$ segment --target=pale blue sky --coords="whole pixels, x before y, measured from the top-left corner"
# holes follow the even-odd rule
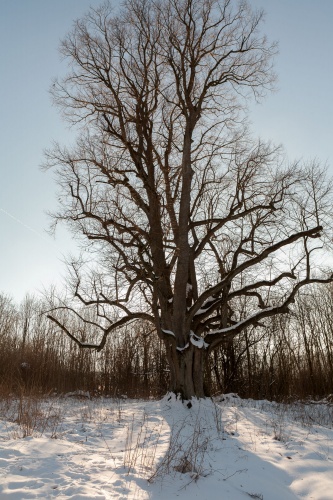
[[[56,206],[56,186],[51,175],[40,171],[39,166],[43,160],[43,150],[50,146],[52,140],[68,141],[70,133],[52,105],[48,92],[53,77],[63,74],[66,69],[57,52],[59,41],[69,30],[74,19],[81,16],[90,5],[98,6],[101,0],[0,0],[0,150],[0,292],[6,292],[19,302],[27,292],[36,293],[52,283],[59,284],[66,271],[60,259],[76,246],[65,230],[60,230],[54,239],[44,232],[48,225],[48,219],[44,212]],[[277,143],[283,143],[290,158],[317,158],[323,163],[327,162],[333,175],[333,100],[332,96],[333,62],[333,0],[249,0],[254,7],[265,7],[266,21],[263,29],[271,40],[279,41],[280,52],[276,59],[276,70],[279,76],[278,92],[270,96],[259,106],[253,106],[251,115],[254,133]]]

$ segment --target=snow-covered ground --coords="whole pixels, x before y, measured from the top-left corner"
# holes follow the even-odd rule
[[[230,394],[221,401],[193,402],[190,409],[168,396],[161,401],[138,401],[107,399],[81,400],[70,398],[51,398],[46,400],[0,401],[0,499],[58,498],[63,499],[149,499],[169,500],[175,497],[183,499],[220,500],[256,499],[273,500],[306,499],[333,500],[333,404],[298,404],[289,406],[262,401],[242,400]]]

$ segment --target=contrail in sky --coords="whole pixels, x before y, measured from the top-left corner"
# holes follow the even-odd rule
[[[0,212],[2,212],[21,225],[27,229],[53,246],[58,250],[61,250],[57,245],[48,239],[43,235],[13,215],[6,210],[2,208],[0,208]]]

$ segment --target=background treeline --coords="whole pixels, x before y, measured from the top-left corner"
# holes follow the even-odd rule
[[[136,323],[110,336],[104,350],[100,352],[88,349],[81,349],[69,339],[50,322],[43,313],[46,307],[42,300],[28,296],[18,307],[8,297],[0,294],[0,394],[14,394],[24,391],[46,393],[63,393],[76,390],[88,391],[92,394],[135,397],[159,397],[166,393],[168,385],[168,368],[163,346],[152,330],[151,325]],[[237,339],[212,353],[206,368],[205,380],[207,393],[237,392],[240,396],[284,400],[289,398],[324,397],[333,392],[333,286],[307,288],[294,305],[292,314],[272,318],[265,328],[250,329]],[[97,339],[97,333],[90,325],[71,318],[71,326],[83,341]]]

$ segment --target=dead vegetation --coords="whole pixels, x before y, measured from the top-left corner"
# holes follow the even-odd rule
[[[0,391],[3,401],[23,395],[58,395],[77,391],[94,396],[105,395],[121,398],[131,397],[158,398],[167,393],[169,370],[162,341],[150,333],[151,328],[144,324],[136,324],[135,328],[124,328],[109,338],[103,351],[82,350],[48,322],[42,313],[45,306],[41,300],[28,298],[17,308],[9,298],[0,295]],[[331,286],[310,289],[297,301],[292,315],[271,320],[266,328],[248,329],[243,336],[212,353],[208,360],[205,373],[205,392],[211,395],[229,392],[237,393],[242,397],[286,401],[297,399],[306,400],[331,399],[333,391],[333,334],[331,318],[333,313],[333,291]],[[86,325],[72,325],[80,329],[82,338],[94,339],[95,332]]]

